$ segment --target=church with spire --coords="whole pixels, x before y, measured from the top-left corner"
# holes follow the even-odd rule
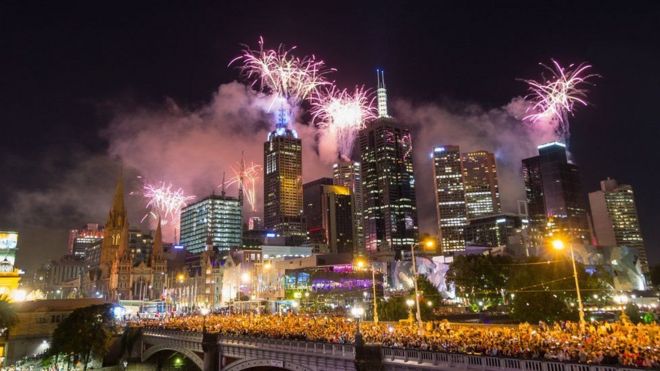
[[[129,226],[124,199],[124,183],[123,176],[120,172],[108,218],[105,225],[103,238],[98,255],[98,261],[94,264],[89,266],[84,285],[89,296],[103,297],[109,300],[153,300],[162,298],[166,286],[167,264],[163,249],[161,222],[159,217],[157,224],[150,259],[135,262],[129,247]]]

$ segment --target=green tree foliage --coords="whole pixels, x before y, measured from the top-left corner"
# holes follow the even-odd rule
[[[387,300],[380,300],[378,306],[379,320],[388,321],[396,321],[409,318],[409,309],[405,302],[409,299],[414,299],[415,295],[415,291],[413,287],[406,295],[400,296],[392,297]],[[442,298],[436,287],[425,277],[425,276],[420,275],[417,282],[420,295],[420,313],[424,322],[435,318],[434,313],[434,309],[438,307],[441,302]],[[414,305],[413,310],[413,317],[415,316],[416,308]]]
[[[510,273],[512,258],[507,256],[477,255],[467,255],[465,256],[456,256],[446,275],[446,280],[454,284],[456,289],[456,294],[460,297],[464,298],[469,305],[475,310],[486,309],[503,303],[503,293],[507,285]]]
[[[552,322],[563,319],[577,319],[577,302],[571,261],[563,259],[547,262],[534,258],[530,258],[512,265],[511,276],[508,282],[508,292],[512,298],[512,315],[515,320],[527,322],[535,322],[539,321]],[[578,263],[577,268],[583,302],[587,302],[593,298],[602,296],[606,290],[606,283],[601,272],[587,273],[582,265]]]
[[[5,329],[10,327],[14,325],[19,321],[17,317],[16,312],[10,301],[9,297],[6,295],[0,295],[0,329]]]
[[[85,371],[92,356],[99,357],[103,357],[108,351],[111,339],[114,333],[114,324],[111,304],[102,304],[76,309],[69,316],[59,323],[53,334],[50,352],[52,356],[65,355],[73,355],[82,360]]]

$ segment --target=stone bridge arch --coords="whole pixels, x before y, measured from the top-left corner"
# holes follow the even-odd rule
[[[192,361],[200,370],[203,370],[203,359],[190,349],[180,348],[168,345],[154,345],[143,351],[141,357],[141,361],[144,362],[150,358],[157,353],[163,351],[171,351],[176,352],[182,354]]]
[[[270,359],[262,359],[244,359],[233,362],[224,368],[223,367],[223,371],[237,371],[248,370],[252,368],[259,367],[267,367],[277,369],[292,371],[314,371],[313,369],[297,364],[289,362]]]

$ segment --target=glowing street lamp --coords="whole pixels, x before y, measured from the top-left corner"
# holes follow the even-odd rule
[[[378,314],[377,298],[376,291],[375,268],[372,261],[369,265],[372,275],[372,289],[373,299],[372,297],[373,305],[373,320],[376,325],[379,321]],[[360,270],[365,269],[367,262],[362,257],[358,257],[355,262],[356,268]],[[364,294],[366,300],[366,291]]]
[[[362,341],[362,336],[360,332],[360,319],[364,314],[364,310],[362,307],[358,306],[354,306],[351,310],[352,317],[353,316],[356,320],[356,324],[355,345],[357,346],[361,346],[363,342]]]
[[[205,327],[207,315],[209,314],[210,310],[207,308],[202,308],[200,311],[203,317],[203,325],[202,332],[205,333],[206,333],[206,327]]]
[[[415,301],[412,299],[407,299],[406,302],[406,304],[408,308],[409,316],[409,320],[411,323],[412,325],[413,319],[413,314],[412,309],[415,304]]]
[[[578,277],[575,260],[573,246],[571,242],[569,242],[568,245],[570,249],[570,253],[576,290],[578,305],[579,317],[581,331],[585,326],[584,309],[581,296]],[[551,242],[553,248],[557,250],[563,250],[565,247],[565,243],[560,239],[556,239]]]

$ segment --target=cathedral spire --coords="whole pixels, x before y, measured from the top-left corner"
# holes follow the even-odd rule
[[[121,168],[120,170],[116,186],[111,209],[110,210],[108,220],[106,224],[106,228],[111,227],[120,228],[124,224],[126,224],[126,211],[124,201],[124,188],[123,171]]]
[[[120,260],[125,259],[131,259],[128,243],[129,239],[129,232],[128,223],[124,223],[121,232],[117,254]]]

